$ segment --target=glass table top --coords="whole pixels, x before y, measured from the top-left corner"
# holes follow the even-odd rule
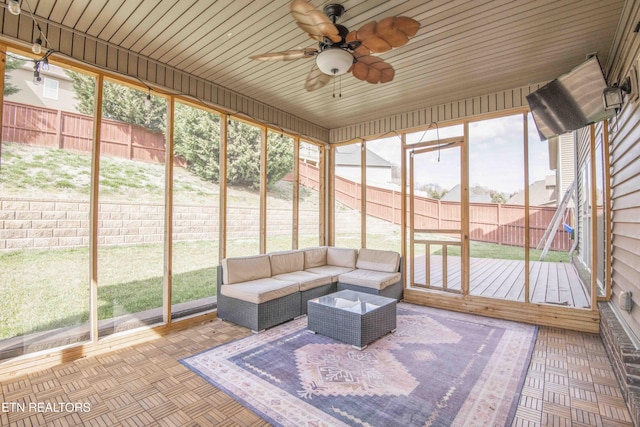
[[[395,302],[394,299],[381,296],[348,290],[344,290],[335,293],[323,296],[310,300],[310,302],[322,305],[356,313],[363,314],[367,313],[387,304]]]

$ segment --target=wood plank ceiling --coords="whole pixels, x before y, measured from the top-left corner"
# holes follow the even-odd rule
[[[605,68],[625,0],[431,0],[333,0],[347,9],[340,23],[351,29],[357,29],[367,22],[397,15],[409,16],[422,23],[419,32],[407,45],[378,55],[396,69],[395,81],[374,85],[359,81],[349,74],[336,79],[335,96],[333,83],[311,93],[304,90],[304,81],[313,64],[314,58],[283,62],[265,62],[248,59],[250,55],[318,46],[294,22],[289,12],[289,0],[220,1],[204,0],[21,0],[23,10],[31,8],[40,24],[52,22],[127,49],[283,110],[328,129],[335,128],[442,103],[551,80],[583,62],[588,53],[597,52],[601,63]],[[319,10],[332,1],[311,0]]]

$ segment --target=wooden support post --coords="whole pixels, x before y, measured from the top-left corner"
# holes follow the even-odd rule
[[[166,129],[165,162],[165,200],[164,231],[164,253],[163,298],[163,322],[167,324],[172,324],[172,274],[173,232],[173,176],[174,126],[169,125]],[[170,124],[174,123],[175,99],[172,95],[167,101],[166,122]]]
[[[328,246],[335,246],[335,212],[336,208],[335,203],[335,147],[328,145],[329,155],[329,163],[328,167],[329,171],[328,176],[329,176],[328,183],[328,207],[327,211],[328,215]]]
[[[590,193],[591,227],[591,237],[590,241],[591,245],[590,251],[591,255],[591,311],[597,311],[597,279],[598,273],[597,269],[598,264],[597,231],[597,206],[596,169],[596,148],[595,125],[591,124],[589,128],[590,144],[590,178],[591,188],[589,189]]]
[[[4,87],[5,79],[6,57],[6,45],[0,42],[0,87]],[[2,160],[2,147],[4,128],[3,116],[4,106],[4,96],[0,98],[0,170],[1,172]]]
[[[527,113],[523,113],[523,133],[524,155],[524,191],[525,205],[524,228],[525,233],[524,238],[525,266],[525,283],[524,290],[525,298],[525,303],[530,303],[530,229],[529,180],[529,158],[528,123]]]
[[[94,112],[93,129],[93,137],[91,167],[90,202],[89,240],[90,272],[90,302],[89,306],[90,330],[91,340],[94,344],[98,342],[98,288],[99,284],[98,277],[98,230],[99,208],[99,178],[100,156],[101,127],[102,113],[103,81],[103,77],[101,73],[96,77],[95,86]]]
[[[603,130],[603,162],[604,176],[603,191],[604,195],[603,199],[603,210],[605,233],[605,273],[604,275],[605,297],[607,301],[611,299],[612,291],[611,277],[612,271],[612,232],[611,213],[612,209],[611,202],[611,191],[610,187],[611,183],[610,155],[609,124],[608,119],[602,122]]]
[[[220,133],[219,156],[219,261],[226,258],[227,214],[227,156],[228,134],[228,128],[229,114],[223,114],[220,118]]]
[[[367,166],[366,159],[366,141],[363,140],[361,143],[361,156],[360,160],[361,164],[361,178],[360,189],[361,199],[360,212],[361,226],[360,230],[361,234],[361,247],[366,248],[366,187],[366,183],[367,175],[366,170]]]
[[[260,147],[261,151],[260,160],[260,196],[259,209],[260,213],[259,238],[259,250],[261,254],[265,254],[267,251],[266,233],[267,223],[267,208],[266,204],[267,196],[267,160],[268,152],[267,148],[268,144],[267,140],[268,136],[266,127],[261,127],[261,138]]]
[[[408,275],[407,273],[410,263],[407,256],[407,240],[406,242],[407,226],[406,221],[407,209],[406,178],[407,172],[405,142],[406,144],[406,133],[401,133],[401,180],[400,203],[400,234],[401,252],[404,264],[403,269],[404,273],[404,288],[407,289],[407,279]]]
[[[318,179],[319,191],[319,209],[320,213],[319,222],[319,245],[326,245],[330,244],[327,234],[327,225],[330,220],[330,215],[328,211],[330,204],[327,200],[328,194],[330,194],[329,185],[326,171],[327,165],[327,145],[319,147]]]
[[[300,167],[300,142],[298,137],[293,138],[293,192],[292,199],[293,197],[292,216],[292,240],[291,245],[292,249],[298,249],[299,233],[299,207]]]
[[[461,230],[461,252],[462,264],[461,291],[463,295],[468,295],[470,291],[470,236],[469,213],[470,206],[469,203],[469,122],[465,120],[464,125],[463,143],[461,147],[460,159],[461,163],[461,207],[461,222],[460,226]],[[443,251],[444,259],[446,260],[446,245],[443,245]],[[442,268],[446,268],[446,263]]]
[[[415,223],[414,184],[415,186],[414,177],[414,153],[412,148],[409,154],[409,194],[410,192],[409,201],[409,253],[411,269],[411,285],[415,284],[415,246],[414,237]],[[425,255],[426,259],[430,257],[430,254],[428,251]],[[428,269],[425,274],[430,275]]]

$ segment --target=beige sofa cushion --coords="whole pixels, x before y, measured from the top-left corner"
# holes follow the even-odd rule
[[[339,282],[375,289],[381,290],[401,280],[401,272],[392,273],[362,269],[357,269],[348,273],[342,274],[339,277]]]
[[[356,268],[360,269],[373,270],[385,272],[394,273],[398,271],[400,260],[400,256],[397,252],[384,250],[378,250],[363,248],[359,252],[356,264]]]
[[[327,247],[318,247],[316,248],[310,248],[304,249],[304,270],[311,268],[323,266],[327,264]]]
[[[340,267],[355,268],[358,251],[355,249],[328,247],[327,250],[327,264]]]
[[[286,273],[274,276],[275,279],[297,282],[299,285],[300,291],[304,291],[329,284],[333,281],[331,275],[314,273],[305,271],[295,271],[297,272]]]
[[[262,303],[292,294],[296,293],[300,290],[298,283],[270,278],[263,278],[230,285],[221,285],[221,291],[222,295],[256,304]]]
[[[322,266],[306,269],[305,271],[330,276],[332,282],[337,282],[340,275],[349,272],[353,270],[353,268],[345,267],[341,267],[330,265],[326,265]]]
[[[295,250],[291,251],[275,252],[269,255],[271,266],[271,275],[274,276],[281,274],[304,270],[304,252],[301,250]]]
[[[271,277],[271,266],[268,255],[256,255],[251,256],[228,258],[222,260],[223,274],[223,284],[231,284]]]

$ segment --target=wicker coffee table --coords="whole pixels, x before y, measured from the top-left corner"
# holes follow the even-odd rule
[[[308,330],[312,333],[318,333],[351,345],[360,350],[364,349],[371,342],[396,329],[396,299],[390,298],[348,290],[344,290],[332,294],[309,300],[308,305]]]

